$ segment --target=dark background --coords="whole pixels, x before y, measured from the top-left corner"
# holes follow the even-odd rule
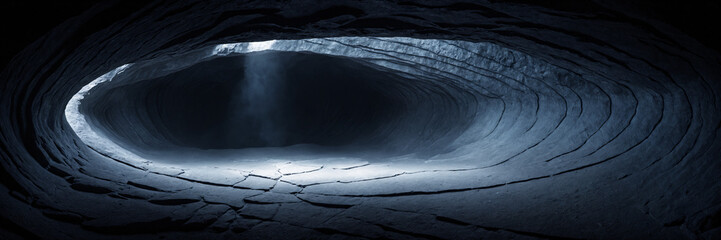
[[[62,1],[28,1],[6,0],[0,2],[0,21],[2,25],[2,33],[0,47],[0,69],[4,69],[6,65],[14,55],[47,32],[67,19],[78,15],[101,1],[82,0]],[[638,13],[667,23],[692,36],[708,47],[721,53],[721,34],[719,33],[721,24],[721,1],[715,0],[689,0],[679,1],[669,0],[635,1],[610,0],[611,3],[620,4]],[[562,9],[572,6],[576,8],[583,4],[583,0],[511,0],[525,4],[537,4]],[[141,9],[148,1],[112,1],[101,4],[122,5],[123,12],[129,9]]]

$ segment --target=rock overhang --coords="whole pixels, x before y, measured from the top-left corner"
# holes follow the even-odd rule
[[[198,3],[176,8],[181,14],[169,12],[156,22],[146,20],[160,14],[146,14],[128,28],[114,26],[67,55],[57,64],[40,52],[35,56],[37,65],[47,66],[44,74],[28,75],[13,70],[11,85],[18,93],[3,96],[4,109],[27,109],[10,112],[11,122],[3,125],[4,149],[13,149],[2,167],[19,170],[10,174],[38,205],[51,207],[27,211],[28,217],[37,212],[61,221],[48,223],[49,228],[69,227],[64,233],[82,235],[131,232],[176,231],[187,226],[209,235],[197,226],[212,224],[214,229],[232,229],[252,237],[274,230],[295,231],[312,236],[328,236],[327,232],[313,229],[333,229],[338,236],[393,237],[391,233],[444,238],[444,230],[453,229],[455,234],[469,236],[550,236],[592,238],[599,235],[668,238],[711,235],[715,226],[707,220],[718,214],[717,184],[713,179],[720,165],[712,160],[717,155],[718,107],[718,94],[717,72],[713,55],[697,44],[663,25],[642,23],[612,9],[605,20],[532,5],[496,3],[432,5],[400,3],[403,7],[378,2],[360,6],[349,2],[328,14],[324,5],[304,8],[303,12],[281,7],[245,6],[263,17],[257,19],[232,4]],[[221,167],[153,167],[151,163],[125,165],[86,149],[63,122],[63,103],[87,82],[117,66],[226,43],[276,39],[298,39],[349,35],[449,39],[491,43],[518,51],[572,73],[567,75],[541,69],[543,81],[521,81],[534,91],[518,91],[506,86],[497,88],[512,97],[495,105],[490,101],[482,106],[502,106],[502,115],[491,125],[496,126],[485,145],[457,149],[457,153],[484,152],[483,158],[501,160],[482,170],[467,166],[449,166],[448,171],[413,169],[418,164],[407,164],[400,172],[393,169],[401,163],[375,164],[356,159],[336,160],[319,165],[267,161],[252,172]],[[202,9],[224,9],[216,23],[199,21],[184,26],[162,25],[164,20],[184,18],[180,15],[205,16]],[[110,219],[102,208],[80,208],[76,203],[79,199],[97,205],[116,206],[127,213],[154,213],[157,219],[144,214],[127,214],[128,218]],[[531,73],[540,66],[518,64],[511,54],[502,59]],[[327,220],[325,224],[292,217],[300,212]],[[162,230],[143,229],[137,223],[161,223]],[[42,197],[51,192],[46,189],[65,189],[51,201]],[[364,232],[347,228],[349,222],[366,227]],[[600,222],[608,223],[610,227],[587,231]],[[499,146],[509,143],[521,150],[515,152]],[[460,159],[463,154],[447,155],[449,159]],[[265,50],[268,41],[253,46]],[[165,11],[151,5],[146,11]],[[526,116],[537,116],[538,120],[526,121]],[[636,224],[625,224],[620,219],[633,220]],[[431,223],[441,227],[416,227]],[[106,38],[108,32],[123,35]],[[243,223],[254,227],[245,232]],[[394,23],[386,29],[380,23]],[[469,132],[483,137],[483,131]],[[90,232],[75,229],[78,224]],[[309,12],[312,17],[296,17]],[[42,217],[30,219],[42,222]]]

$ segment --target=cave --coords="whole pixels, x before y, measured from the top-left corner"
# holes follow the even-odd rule
[[[9,26],[0,89],[0,239],[604,239],[721,239],[721,138],[721,57],[711,15],[720,5],[704,1],[651,3],[596,0],[592,1],[332,1],[311,3],[307,1],[174,1],[122,2],[114,1],[36,4],[6,3],[4,16],[22,24]],[[38,23],[20,21],[42,14]]]

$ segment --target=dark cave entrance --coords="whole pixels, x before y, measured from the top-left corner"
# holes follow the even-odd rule
[[[85,114],[89,114],[115,138],[124,143],[150,144],[155,148],[165,144],[161,140],[147,141],[150,135],[160,138],[181,147],[208,149],[235,149],[253,147],[275,147],[299,144],[314,144],[324,146],[338,146],[350,144],[367,144],[382,125],[405,111],[402,103],[396,97],[387,95],[398,89],[381,88],[394,85],[388,83],[404,81],[398,76],[366,66],[350,59],[316,54],[277,52],[261,52],[239,56],[218,58],[196,64],[180,71],[159,78],[142,81],[114,88],[103,94],[91,94],[83,101],[96,103],[83,106]]]

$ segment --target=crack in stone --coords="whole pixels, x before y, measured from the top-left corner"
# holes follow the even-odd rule
[[[553,4],[459,3],[436,4],[368,2],[341,2],[300,7],[294,2],[279,4],[272,1],[260,3],[158,3],[119,9],[132,15],[125,20],[102,9],[117,9],[116,5],[94,8],[64,24],[20,54],[0,77],[8,88],[0,96],[0,109],[7,118],[0,125],[0,172],[5,201],[1,201],[0,235],[6,232],[32,238],[99,238],[199,236],[232,236],[211,233],[242,233],[241,239],[261,233],[303,233],[288,238],[396,238],[451,239],[432,231],[432,225],[457,227],[469,236],[562,239],[589,238],[713,238],[719,234],[718,191],[719,120],[718,67],[721,57],[668,27],[599,1],[556,10]],[[90,78],[126,62],[134,63],[109,86],[133,85],[140,74],[186,69],[197,61],[246,56],[261,57],[268,52],[243,52],[252,46],[246,41],[271,39],[275,42],[251,42],[253,47],[275,52],[325,56],[334,61],[321,69],[330,72],[347,59],[360,63],[355,67],[398,75],[398,79],[369,82],[368,86],[401,107],[389,108],[403,117],[385,119],[368,137],[369,146],[387,146],[393,154],[376,156],[333,154],[321,158],[264,156],[261,160],[233,159],[197,163],[202,157],[174,163],[127,157],[81,141],[83,131],[73,133],[72,120],[101,121],[119,108],[118,126],[132,126],[143,144],[162,141],[162,129],[142,135],[144,123],[120,121],[151,105],[158,105],[150,112],[161,112],[163,103],[146,99],[129,108],[85,97],[83,119],[62,118],[62,104]],[[203,89],[175,82],[163,86],[163,94],[168,88]],[[192,13],[196,20],[185,24],[170,24]],[[207,9],[216,9],[209,21],[202,20]],[[529,224],[507,224],[515,218]],[[345,77],[361,75],[349,70]]]

